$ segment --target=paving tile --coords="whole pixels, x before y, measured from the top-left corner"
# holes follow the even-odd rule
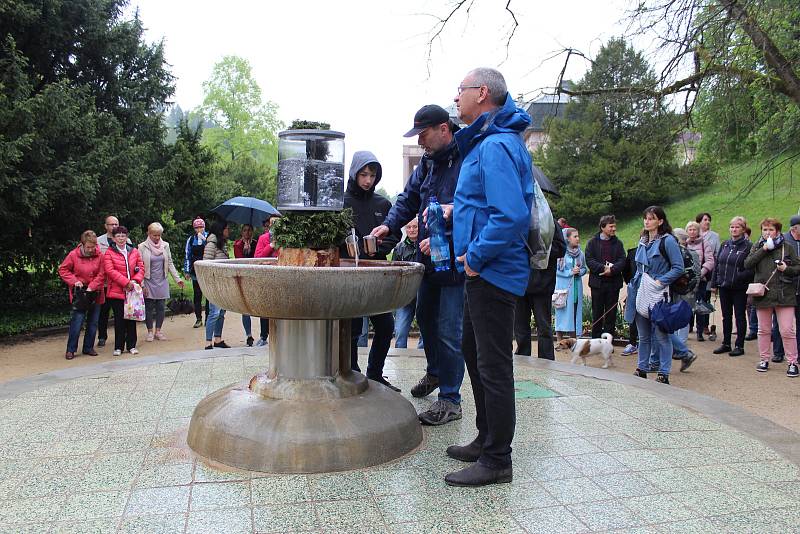
[[[317,502],[315,505],[319,522],[327,528],[349,530],[357,529],[360,531],[363,525],[368,525],[382,523],[381,514],[376,504],[370,499],[364,499],[362,500],[330,501]]]
[[[100,492],[76,494],[71,495],[68,499],[65,506],[58,517],[58,521],[78,521],[88,519],[103,519],[111,517],[119,517],[123,515],[130,493],[126,491],[115,491],[111,492]]]
[[[44,532],[50,532],[53,527],[53,523],[27,523],[25,524],[18,523],[14,524],[0,524],[0,534],[41,534]]]
[[[331,500],[350,499],[366,497],[370,496],[370,490],[365,476],[363,472],[347,472],[322,475],[316,475],[309,477],[309,481],[312,498],[315,500]]]
[[[637,473],[660,490],[666,492],[689,492],[704,489],[711,491],[707,484],[699,480],[686,469],[676,468],[668,469],[648,470]]]
[[[126,512],[127,515],[149,515],[182,514],[187,512],[189,507],[189,501],[190,487],[166,487],[164,488],[151,488],[138,490],[134,490],[131,495]]]
[[[398,523],[388,525],[388,530],[393,534],[440,534],[444,532],[456,532],[456,527],[446,521],[418,521],[420,522]]]
[[[434,521],[446,518],[452,512],[441,506],[441,502],[424,493],[416,494],[388,495],[376,497],[375,501],[379,510],[387,524],[416,521]]]
[[[574,478],[582,476],[581,472],[566,460],[558,457],[551,458],[515,459],[514,468],[514,474],[515,478],[542,481],[570,478]]]
[[[253,505],[260,505],[278,503],[296,503],[311,500],[311,493],[307,475],[277,475],[268,477],[252,479],[251,484],[252,501]]]
[[[103,518],[86,521],[78,521],[70,523],[56,523],[51,532],[54,534],[113,534],[117,532],[119,518]]]
[[[612,495],[590,479],[585,477],[542,482],[542,486],[561,504],[571,504],[612,499]]]
[[[369,471],[365,473],[366,481],[371,493],[376,496],[423,492],[426,488],[425,477],[431,475],[419,469],[380,469],[382,470]]]
[[[618,473],[593,477],[593,480],[606,491],[615,497],[630,497],[660,493],[660,490],[651,484],[646,479],[635,473]]]
[[[579,469],[585,476],[593,476],[623,472],[631,470],[625,465],[606,453],[597,453],[595,454],[588,454],[572,456],[567,457],[566,460],[575,467]]]
[[[254,530],[260,533],[276,533],[293,532],[317,529],[326,526],[317,521],[313,503],[309,502],[304,503],[282,504],[273,504],[269,506],[257,506],[253,508]]]
[[[250,491],[250,482],[242,482],[204,483],[196,483],[192,487],[190,510],[210,510],[222,508],[234,508],[246,506],[250,506],[251,502]]]
[[[800,480],[800,468],[793,464],[783,461],[772,461],[770,462],[760,462],[736,464],[735,469],[759,481],[768,482],[774,482]]]
[[[194,467],[194,482],[213,482],[240,481],[249,480],[251,477],[251,473],[233,468],[229,468],[221,466],[219,468],[206,465],[198,460]]]
[[[49,497],[45,498],[22,500],[12,500],[4,502],[0,505],[0,524],[30,523],[47,522],[51,521],[59,516],[66,502],[65,497]]]
[[[190,464],[168,464],[166,465],[159,465],[147,468],[140,472],[135,482],[135,488],[163,487],[168,486],[189,485],[193,480],[193,466]]]
[[[467,512],[453,516],[450,521],[455,526],[455,532],[462,534],[472,534],[476,532],[494,534],[524,534],[525,531],[514,517],[509,514],[492,513],[488,514],[475,514]]]
[[[505,484],[490,486],[487,492],[493,510],[501,510],[514,511],[545,507],[554,505],[553,498],[545,489],[543,483],[531,482],[517,482],[510,484]]]
[[[129,516],[125,517],[119,530],[119,534],[173,534],[177,532],[183,532],[187,518],[186,514],[176,514],[174,515],[136,516]]]
[[[253,533],[253,525],[251,509],[247,508],[224,509],[209,511],[193,511],[189,514],[186,534],[218,534],[223,532],[227,534],[249,533]]]
[[[610,530],[625,529],[645,525],[646,521],[633,511],[620,505],[618,501],[602,501],[598,502],[586,503],[578,505],[573,505],[567,507],[574,515],[590,528],[596,531],[603,530]]]
[[[685,506],[685,502],[674,495],[664,494],[657,495],[646,495],[620,499],[618,502],[644,519],[649,523],[662,523],[690,519],[696,516],[696,512]]]
[[[558,506],[554,507],[515,512],[513,514],[518,523],[525,526],[525,529],[529,532],[539,532],[551,534],[575,534],[589,532],[591,530],[564,506]]]

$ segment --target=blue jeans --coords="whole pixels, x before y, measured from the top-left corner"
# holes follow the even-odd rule
[[[247,337],[252,337],[252,323],[250,315],[242,315],[242,320],[243,328]],[[268,326],[268,318],[259,318],[260,324],[260,338],[264,340],[268,338],[269,327]]]
[[[407,338],[415,314],[416,306],[416,298],[414,300],[402,308],[398,308],[395,312],[395,348],[407,348]]]
[[[672,344],[669,335],[665,333],[655,326],[648,318],[636,313],[635,319],[638,331],[639,339],[638,350],[638,369],[645,372],[649,371],[651,351],[656,355],[659,363],[659,373],[666,375],[670,373],[672,362]]]
[[[757,335],[758,327],[758,321],[757,314],[755,306],[751,304],[747,306],[748,324],[748,334],[753,336]]]
[[[81,329],[85,319],[86,321],[86,329],[83,342],[83,352],[89,352],[94,349],[95,338],[97,331],[101,305],[93,304],[87,311],[80,311],[73,309],[69,326],[69,333],[67,345],[67,352],[76,353]]]
[[[460,390],[465,372],[465,363],[461,348],[463,323],[464,293],[464,285],[442,286],[431,284],[424,277],[418,292],[416,315],[421,335],[425,341],[424,348],[427,361],[427,373],[439,379],[439,398],[458,404],[461,400]]]
[[[362,325],[361,332],[357,339],[357,347],[368,347],[369,331],[369,317],[362,317]]]
[[[686,356],[689,350],[686,344],[688,337],[688,324],[687,326],[669,335],[672,343],[672,349],[675,354],[682,357]]]
[[[209,314],[206,320],[206,341],[211,342],[214,337],[221,337],[223,328],[226,310],[219,307],[213,303],[209,303]]]

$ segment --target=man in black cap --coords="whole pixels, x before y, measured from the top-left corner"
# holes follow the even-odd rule
[[[452,202],[461,165],[461,159],[452,134],[458,129],[444,109],[436,105],[425,105],[415,114],[413,127],[404,137],[418,136],[418,143],[424,150],[424,155],[382,225],[372,230],[372,234],[380,239],[389,235],[399,235],[402,227],[416,217],[419,223],[418,249],[415,260],[424,264],[426,269],[417,297],[416,317],[424,343],[427,365],[426,373],[411,390],[413,397],[424,397],[439,388],[438,400],[418,416],[423,424],[439,425],[462,418],[460,389],[465,370],[461,346],[464,288],[464,275],[456,271],[452,235]],[[434,195],[443,207],[446,224],[446,233],[450,248],[450,270],[434,271],[430,257],[430,240],[425,222],[429,200]]]

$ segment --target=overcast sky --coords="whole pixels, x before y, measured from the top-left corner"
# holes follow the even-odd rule
[[[175,100],[186,112],[202,103],[202,84],[210,75],[213,65],[227,54],[248,58],[265,98],[277,103],[280,117],[287,125],[295,118],[327,122],[346,135],[346,168],[354,150],[372,150],[383,165],[383,186],[391,193],[402,189],[402,144],[416,144],[416,138],[406,139],[401,135],[411,127],[414,113],[424,104],[450,105],[463,75],[476,66],[497,67],[504,75],[512,96],[524,93],[529,101],[544,87],[554,85],[564,59],[544,60],[563,47],[573,47],[594,55],[605,40],[623,32],[618,24],[628,3],[624,0],[539,2],[511,0],[520,25],[507,52],[505,43],[511,20],[504,9],[505,0],[477,0],[468,18],[466,13],[455,16],[432,48],[431,61],[427,62],[427,44],[437,19],[430,14],[445,16],[454,4],[447,0],[359,1],[317,1],[293,0],[280,2],[184,0],[132,0],[132,8],[138,7],[149,41],[164,39],[167,60],[176,79]],[[576,61],[569,77],[579,79],[587,66]]]

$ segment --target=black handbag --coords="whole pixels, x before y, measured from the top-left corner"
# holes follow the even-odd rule
[[[190,314],[194,312],[194,307],[193,303],[189,300],[185,298],[183,289],[181,291],[179,297],[170,299],[167,304],[167,308],[174,314]]]
[[[95,302],[97,297],[97,293],[93,291],[89,291],[84,287],[73,287],[73,297],[72,306],[74,310],[84,312],[90,309]]]

